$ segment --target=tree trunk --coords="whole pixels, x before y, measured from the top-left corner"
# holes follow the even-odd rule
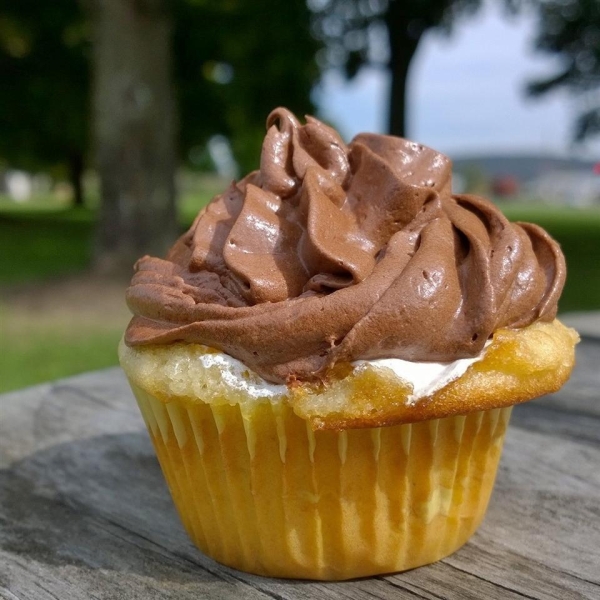
[[[83,178],[84,164],[83,155],[79,152],[73,152],[69,159],[69,175],[70,181],[73,191],[73,205],[79,207],[84,206]]]
[[[407,99],[407,81],[411,62],[415,54],[423,32],[418,20],[408,16],[402,2],[396,1],[391,1],[386,16],[386,22],[388,30],[390,53],[389,66],[391,77],[389,104],[388,131],[391,135],[404,137],[407,133],[407,116],[408,112]]]
[[[94,266],[103,273],[130,272],[136,259],[145,254],[163,255],[176,236],[175,190],[174,186],[176,113],[172,83],[171,26],[167,0],[83,0],[90,12],[93,31],[93,131],[96,159],[101,189],[101,200]]]

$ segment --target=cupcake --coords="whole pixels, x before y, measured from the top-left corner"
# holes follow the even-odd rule
[[[279,107],[269,115],[259,168],[213,199],[164,259],[145,256],[139,260],[126,297],[133,316],[120,347],[120,360],[138,402],[182,523],[199,550],[221,563],[252,573],[277,577],[337,580],[401,571],[439,560],[464,544],[479,526],[488,504],[512,406],[561,388],[572,370],[577,334],[554,318],[565,277],[565,260],[556,241],[533,224],[511,224],[487,199],[451,193],[451,161],[427,147],[396,137],[361,133],[347,146],[333,129],[309,116],[303,125],[288,111]]]

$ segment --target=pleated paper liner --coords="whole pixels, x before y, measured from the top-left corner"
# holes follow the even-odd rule
[[[338,580],[405,570],[439,560],[455,551],[469,539],[483,518],[490,497],[511,408],[496,409],[425,422],[381,428],[315,432],[285,404],[255,403],[247,405],[186,404],[178,401],[164,403],[132,384],[174,501],[188,534],[202,551],[219,562],[247,572],[276,577]]]

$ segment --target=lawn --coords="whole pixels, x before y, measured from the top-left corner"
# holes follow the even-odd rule
[[[0,392],[60,377],[116,364],[116,344],[127,322],[128,314],[122,299],[125,282],[97,283],[82,275],[91,258],[90,248],[94,229],[94,211],[86,209],[71,209],[46,203],[25,207],[10,205],[0,199],[0,338],[5,343],[0,364]],[[569,272],[567,285],[560,303],[560,311],[600,309],[600,208],[583,210],[529,205],[504,205],[503,209],[510,219],[536,222],[546,228],[561,244],[567,258]],[[185,196],[180,210],[182,229],[187,226],[200,207],[206,203],[212,194],[212,190],[204,194]]]
[[[560,243],[567,261],[567,282],[558,308],[562,312],[589,310],[600,310],[600,207],[587,209],[574,209],[563,207],[552,207],[540,205],[513,205],[500,206],[510,220],[532,222],[541,225]]]
[[[106,328],[90,325],[84,326],[79,330],[74,330],[70,324],[63,327],[41,326],[29,328],[25,327],[17,334],[13,332],[6,332],[11,351],[4,352],[0,364],[0,392],[7,391],[88,371],[113,366],[117,363],[116,354],[116,347],[122,331],[110,326]]]
[[[93,232],[94,215],[91,210],[65,208],[16,211],[12,209],[3,211],[0,204],[0,285],[18,283],[60,276],[85,270],[91,258],[91,246],[90,242]]]
[[[89,265],[91,258],[91,243],[94,231],[95,211],[85,207],[73,208],[46,198],[31,203],[17,204],[0,196],[0,286],[67,275],[83,271]],[[185,194],[180,203],[179,212],[182,231],[189,226],[199,209],[207,203],[216,191],[209,188],[205,193]]]

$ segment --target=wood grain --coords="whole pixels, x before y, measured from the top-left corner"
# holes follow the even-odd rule
[[[494,493],[484,524],[468,544],[452,556],[436,564],[397,575],[337,583],[297,582],[257,577],[226,568],[205,557],[191,545],[178,520],[136,406],[124,378],[118,368],[97,372],[0,396],[0,597],[9,600],[159,599],[262,599],[295,600],[313,598],[335,599],[400,598],[455,599],[600,599],[600,342],[589,337],[578,348],[578,364],[571,380],[560,393],[515,408]]]

